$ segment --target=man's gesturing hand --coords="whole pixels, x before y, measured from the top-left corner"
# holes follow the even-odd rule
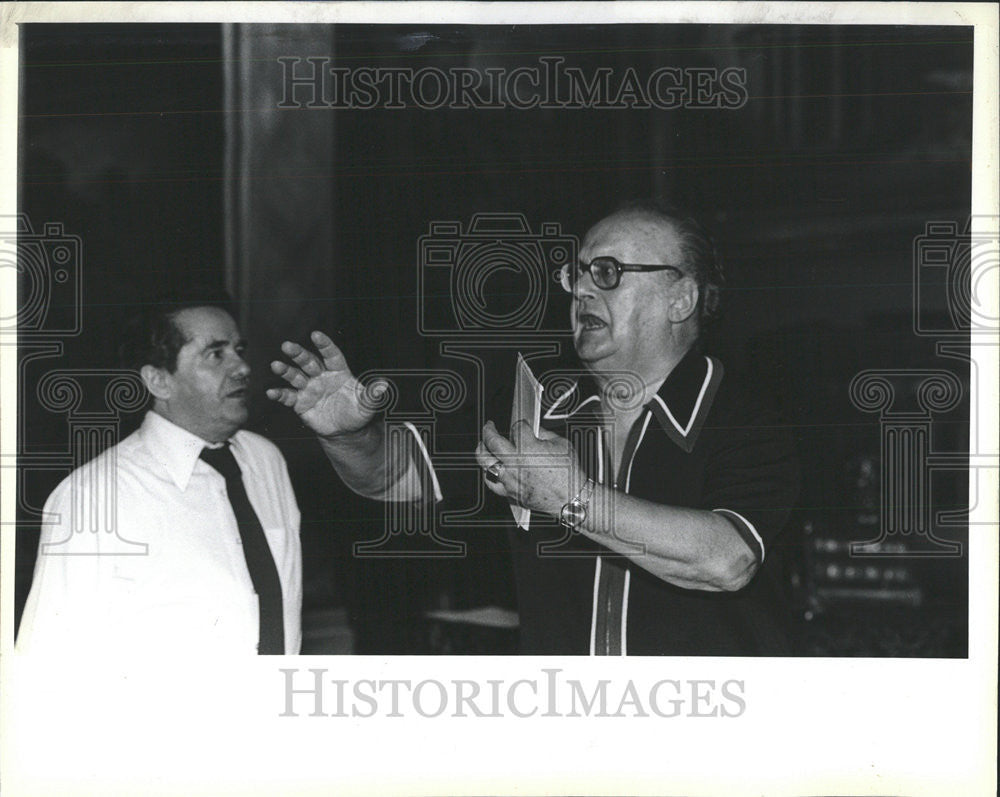
[[[521,420],[512,428],[512,441],[502,436],[491,420],[484,426],[482,439],[476,450],[477,463],[485,470],[498,461],[501,466],[499,479],[494,482],[487,478],[486,483],[491,491],[529,509],[546,513],[558,517],[563,506],[575,493],[586,479],[579,464],[576,453],[568,440],[543,429],[535,437],[527,421]]]
[[[295,342],[285,341],[282,345],[282,352],[292,360],[294,366],[281,361],[271,362],[271,370],[286,381],[290,387],[267,389],[268,397],[294,409],[305,424],[320,436],[331,437],[358,431],[368,425],[377,412],[375,404],[386,388],[384,384],[376,383],[367,391],[368,401],[362,401],[365,390],[351,372],[341,351],[325,334],[315,330],[310,336],[319,353],[320,358]]]

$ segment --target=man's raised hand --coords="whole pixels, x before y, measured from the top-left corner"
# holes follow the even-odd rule
[[[378,399],[385,389],[385,384],[376,383],[366,391],[352,374],[342,353],[329,337],[315,330],[310,337],[319,352],[319,356],[296,343],[286,340],[282,345],[282,351],[295,365],[276,360],[271,363],[271,371],[284,379],[289,387],[267,389],[267,397],[293,409],[307,426],[320,436],[329,437],[359,431],[369,424],[378,411],[376,405]]]

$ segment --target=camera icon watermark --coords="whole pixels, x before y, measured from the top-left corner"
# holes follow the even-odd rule
[[[990,306],[990,300],[997,295],[1000,258],[1000,247],[997,220],[995,216],[982,224],[983,218],[970,218],[962,230],[955,221],[934,221],[926,223],[923,234],[916,237],[913,244],[914,286],[913,325],[917,336],[948,337],[961,337],[996,334],[1000,326],[1000,320]]]
[[[555,277],[565,264],[576,262],[579,245],[576,236],[563,234],[558,223],[544,223],[533,233],[524,213],[477,213],[465,228],[457,221],[431,221],[428,233],[418,239],[418,321],[420,334],[433,337],[489,338],[522,337],[527,333],[569,331],[568,310],[559,321],[551,318],[552,295],[558,284]]]
[[[18,298],[15,315],[0,317],[0,333],[32,338],[64,338],[78,335],[82,328],[82,294],[81,271],[82,242],[79,236],[66,234],[62,223],[46,223],[39,232],[34,229],[27,214],[0,217],[0,267],[14,268],[17,274]]]
[[[46,367],[43,362],[62,357],[65,339],[79,336],[83,330],[82,239],[66,232],[62,222],[33,223],[27,213],[0,217],[0,266],[14,269],[4,274],[6,284],[16,283],[17,302],[9,302],[0,321],[0,344],[15,353],[18,375],[18,433],[16,446],[0,458],[5,488],[15,493],[17,513],[9,526],[32,528],[48,523],[59,533],[40,547],[41,554],[90,554],[99,548],[102,554],[146,554],[146,546],[121,536],[117,516],[116,444],[120,441],[122,414],[136,411],[145,403],[147,392],[137,372],[95,368],[74,369]],[[38,418],[28,408],[64,416],[66,440],[58,449],[35,444],[31,421]],[[36,505],[30,486],[36,476],[66,474],[57,511]]]

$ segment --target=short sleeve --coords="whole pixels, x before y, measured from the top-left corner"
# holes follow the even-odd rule
[[[443,500],[442,490],[426,442],[418,429],[411,422],[404,422],[404,426],[410,434],[408,438],[411,451],[409,458],[411,468],[415,468],[416,475],[424,495],[433,495],[435,503]]]
[[[709,453],[702,502],[703,508],[716,512],[729,520],[761,564],[764,560],[769,545],[784,527],[798,497],[800,481],[798,460],[792,435],[773,412],[762,411],[753,414],[745,420],[725,424],[718,437],[720,443]]]

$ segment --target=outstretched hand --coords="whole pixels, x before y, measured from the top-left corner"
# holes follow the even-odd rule
[[[377,382],[366,391],[351,372],[341,351],[328,336],[316,330],[310,336],[319,353],[319,357],[295,342],[285,341],[282,345],[282,351],[295,365],[280,361],[272,361],[271,371],[288,382],[288,387],[267,389],[266,393],[269,398],[293,409],[307,426],[320,436],[331,437],[358,431],[368,425],[377,413],[377,400],[387,387]],[[362,401],[362,397],[367,392],[369,401]]]

